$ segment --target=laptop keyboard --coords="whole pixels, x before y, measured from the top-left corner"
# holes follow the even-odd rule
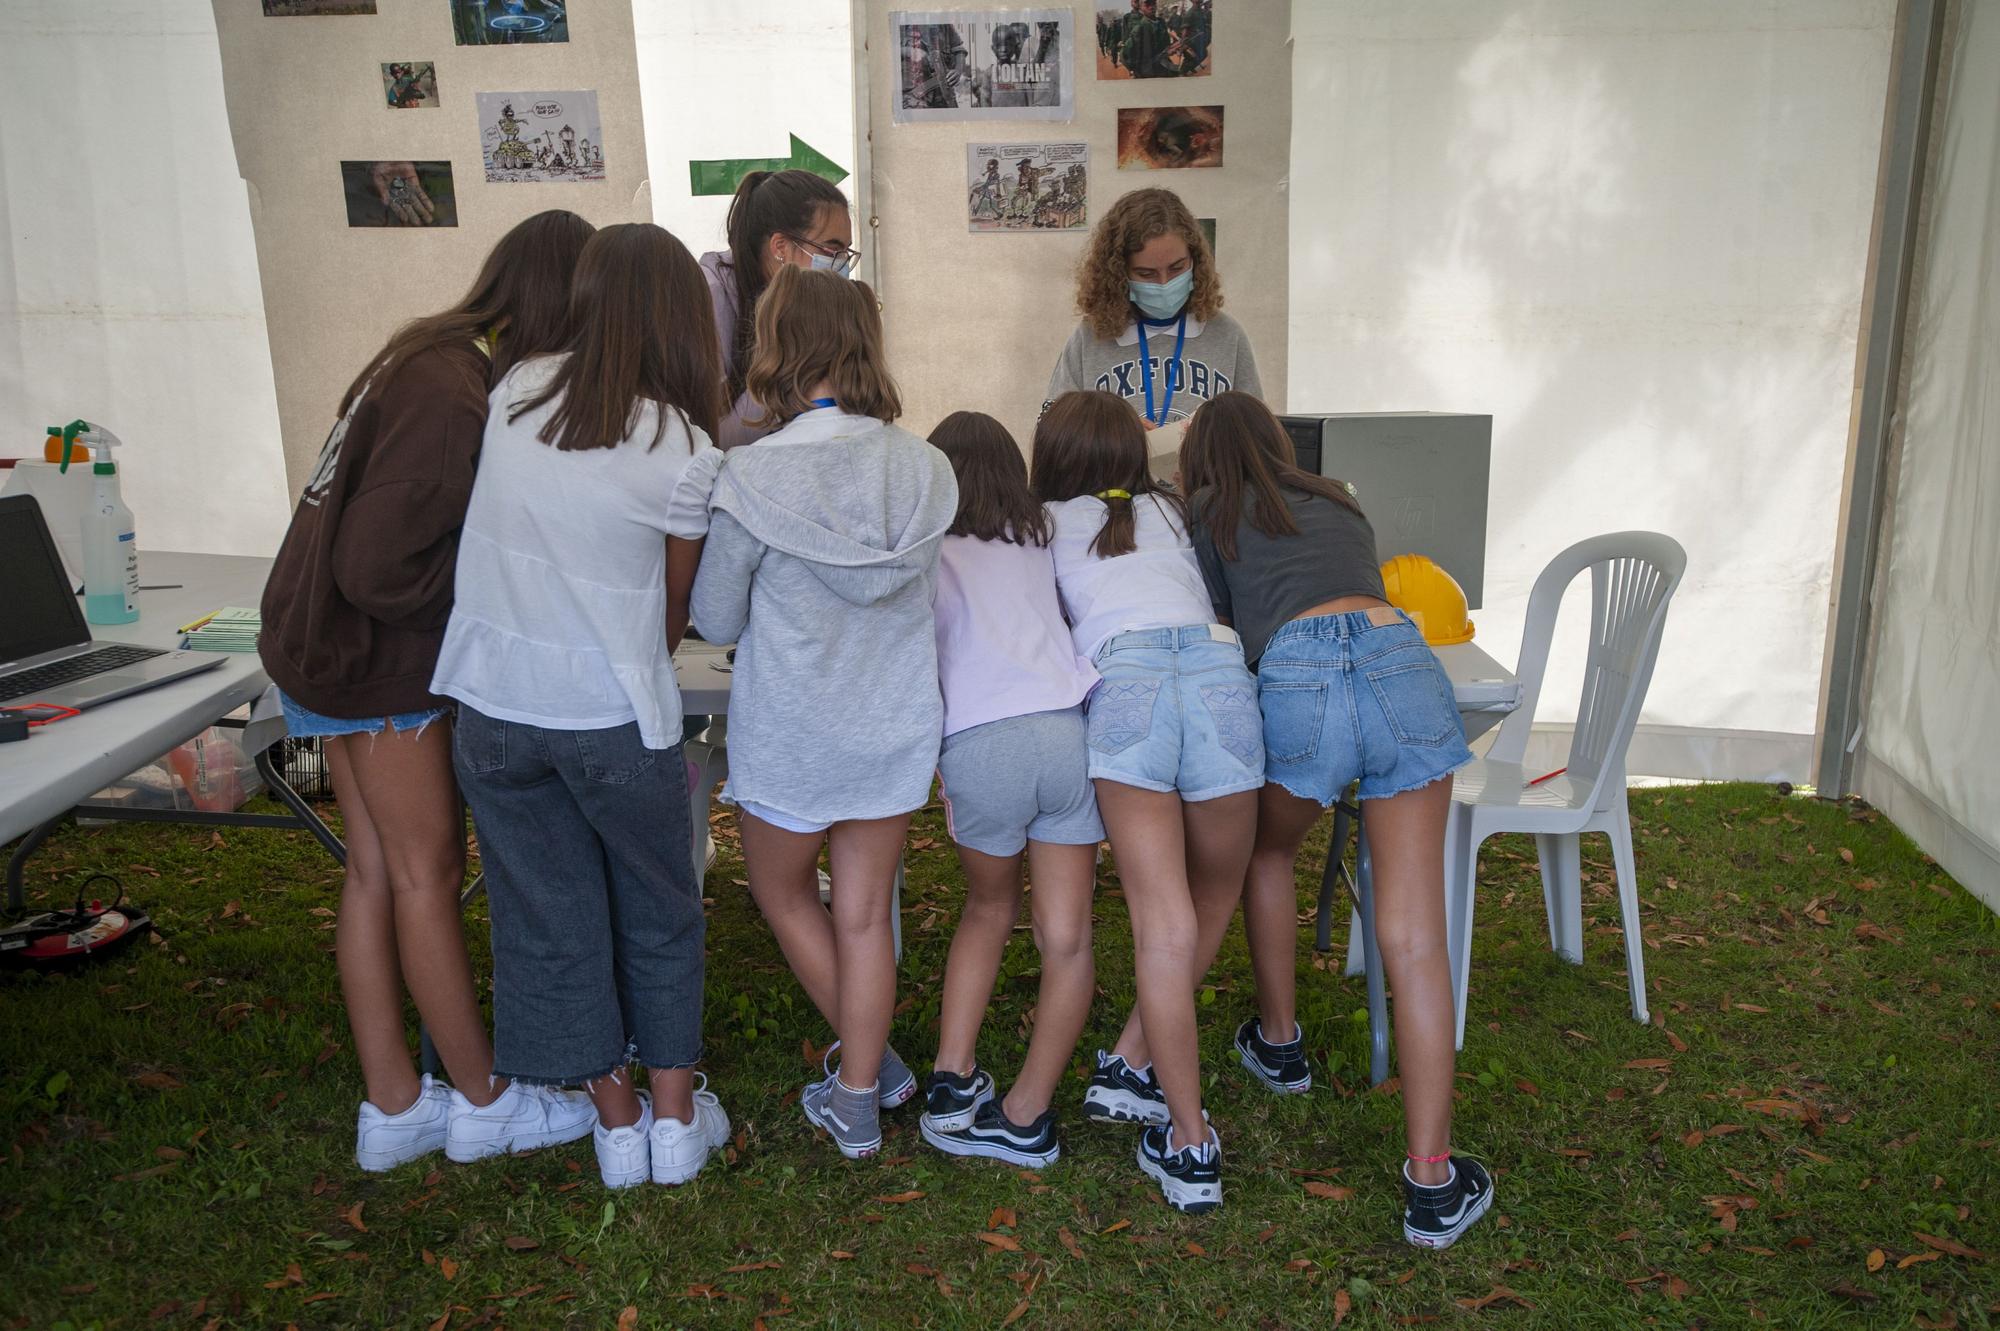
[[[166,654],[163,650],[132,646],[115,646],[100,649],[71,658],[0,677],[0,702],[33,696],[76,681]]]

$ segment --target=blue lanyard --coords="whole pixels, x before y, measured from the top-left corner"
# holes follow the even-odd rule
[[[1146,402],[1146,420],[1156,426],[1166,423],[1180,378],[1171,367],[1181,361],[1186,334],[1187,315],[1184,310],[1179,319],[1172,360],[1163,365],[1163,371],[1167,384],[1164,402],[1160,404],[1158,417],[1154,413],[1153,377],[1146,328],[1148,321],[1142,316],[1136,323],[1141,351],[1141,361]]]
[[[828,408],[837,406],[836,398],[816,398],[811,400],[811,406],[815,408]]]

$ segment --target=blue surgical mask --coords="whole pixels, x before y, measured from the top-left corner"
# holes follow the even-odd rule
[[[1186,304],[1194,283],[1194,275],[1191,267],[1166,283],[1128,282],[1130,300],[1146,316],[1153,319],[1168,319],[1178,314]]]
[[[845,278],[851,276],[852,256],[847,253],[832,257],[814,252],[811,256],[811,268],[815,271],[830,271]]]

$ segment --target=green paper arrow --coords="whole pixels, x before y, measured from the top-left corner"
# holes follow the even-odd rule
[[[805,170],[837,184],[847,178],[849,172],[795,135],[790,135],[790,157],[783,158],[702,160],[690,162],[691,190],[695,196],[732,195],[743,177],[753,171]]]

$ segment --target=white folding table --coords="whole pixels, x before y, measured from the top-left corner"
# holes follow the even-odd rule
[[[220,665],[164,686],[116,700],[33,730],[27,741],[0,746],[0,845],[22,837],[10,857],[6,874],[8,908],[17,913],[23,906],[22,873],[27,859],[82,800],[196,736],[261,695],[270,683],[255,653],[219,654]],[[271,564],[270,559],[147,551],[141,561],[140,619],[128,625],[90,626],[97,639],[163,648],[178,647],[177,628],[223,606],[258,606]],[[270,790],[294,812],[285,815],[93,808],[90,815],[108,820],[262,826],[308,830],[339,858],[340,843],[282,777],[263,746],[255,746],[257,766]]]

